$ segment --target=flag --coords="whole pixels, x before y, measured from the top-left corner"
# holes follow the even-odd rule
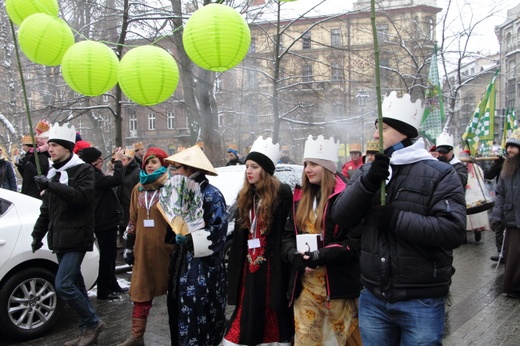
[[[516,124],[516,117],[514,109],[514,107],[511,107],[511,109],[507,109],[506,114],[504,120],[502,139],[501,145],[502,149],[506,149],[506,143],[507,139],[511,133],[515,128]]]
[[[420,126],[420,134],[436,145],[436,139],[443,129],[444,117],[444,108],[438,69],[437,52],[437,45],[435,45],[431,61],[428,80],[428,87],[425,93],[425,107]]]
[[[477,107],[473,116],[467,126],[462,138],[467,144],[472,156],[476,155],[479,147],[479,142],[490,141],[494,141],[494,128],[495,106],[496,91],[495,84],[496,77],[499,71],[497,70],[488,86],[484,96]]]

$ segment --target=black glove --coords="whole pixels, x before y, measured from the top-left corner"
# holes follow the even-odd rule
[[[395,208],[391,205],[378,206],[373,210],[374,218],[378,227],[381,232],[394,232],[399,212],[399,210]]]
[[[503,228],[501,223],[502,222],[494,220],[496,221],[490,221],[490,226],[491,228],[494,232],[498,232],[502,231],[502,227]]]
[[[132,249],[128,249],[126,248],[123,253],[123,255],[125,262],[129,265],[133,265],[134,263],[134,256],[133,251]]]
[[[292,263],[292,265],[293,269],[297,271],[301,274],[303,274],[305,271],[306,266],[307,268],[306,262],[304,259],[302,254],[298,253],[294,256]]]
[[[380,186],[381,180],[386,180],[389,175],[390,158],[386,155],[382,153],[376,153],[374,161],[372,162],[369,170],[363,179],[369,184],[365,184],[365,187],[369,190],[374,192],[378,190]]]
[[[33,238],[33,240],[31,244],[32,252],[34,253],[43,246],[43,243],[35,238]]]
[[[318,250],[314,250],[316,251],[306,252],[305,251],[305,255],[309,256],[309,259],[306,260],[306,266],[313,269],[324,264],[323,261],[324,260],[320,258],[320,251]]]
[[[49,186],[50,179],[43,175],[38,175],[34,177],[34,180],[38,189],[41,191],[42,191],[48,188]]]
[[[442,162],[448,163],[448,160],[446,156],[438,156],[437,159]]]

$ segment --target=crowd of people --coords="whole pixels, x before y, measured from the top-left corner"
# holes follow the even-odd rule
[[[305,140],[301,184],[292,189],[274,176],[276,164],[295,162],[270,138],[257,137],[246,156],[241,157],[234,146],[227,149],[229,165],[245,165],[244,180],[237,196],[236,212],[230,220],[223,195],[206,177],[217,173],[201,146],[195,145],[169,156],[162,149],[137,143],[131,148],[115,148],[105,170],[103,151],[85,144],[73,126],[41,123],[34,142],[29,135],[21,139],[25,155],[16,166],[23,179],[21,192],[43,200],[33,234],[32,251],[41,249],[43,237],[58,259],[56,292],[77,313],[79,324],[78,336],[64,345],[95,345],[105,326],[89,300],[80,268],[85,253],[98,241],[100,256],[96,298],[100,300],[116,299],[128,289],[120,286],[115,277],[118,235],[123,237],[125,262],[132,267],[129,294],[133,305],[129,335],[120,345],[143,345],[148,316],[154,299],[166,295],[171,345],[389,345],[442,344],[446,299],[454,272],[453,250],[465,242],[467,230],[493,229],[497,235],[498,259],[505,262],[504,294],[512,298],[520,298],[520,255],[516,246],[520,236],[520,194],[516,190],[520,177],[520,130],[515,130],[506,143],[507,155],[493,167],[497,182],[495,203],[490,218],[468,214],[466,196],[474,175],[492,176],[491,170],[481,170],[474,162],[464,163],[454,153],[453,138],[446,133],[440,134],[435,147],[427,148],[418,131],[423,105],[406,94],[400,97],[393,91],[383,100],[381,118],[363,156],[361,145],[350,145],[351,160],[338,169],[339,141],[319,135]],[[159,204],[160,196],[168,192],[174,177],[194,183],[200,191],[202,213],[195,222],[170,223]],[[234,222],[233,240],[226,269],[224,255],[229,220]],[[4,158],[0,151],[1,187],[8,188],[1,165]],[[230,319],[226,320],[226,305],[235,306]],[[499,245],[499,234],[506,235]]]

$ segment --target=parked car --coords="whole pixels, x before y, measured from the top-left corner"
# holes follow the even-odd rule
[[[208,175],[209,182],[220,190],[224,196],[228,208],[229,218],[228,235],[225,248],[225,258],[227,263],[228,256],[228,252],[231,246],[232,238],[232,232],[234,228],[234,213],[236,209],[235,202],[237,195],[244,183],[246,165],[237,165],[233,166],[217,167],[216,170],[219,176],[212,176]],[[275,170],[275,175],[280,181],[289,185],[293,191],[296,184],[301,184],[301,180],[303,172],[303,166],[294,164],[277,164]]]
[[[32,237],[31,233],[40,211],[41,201],[23,194],[0,188],[0,331],[11,338],[19,340],[26,340],[39,337],[53,327],[58,320],[63,307],[64,302],[58,298],[55,287],[55,278],[58,266],[56,255],[49,250],[45,238],[43,247],[33,254],[31,248]],[[86,285],[89,289],[94,285],[97,277],[98,269],[99,253],[95,245],[93,252],[87,252],[82,264],[82,271]]]

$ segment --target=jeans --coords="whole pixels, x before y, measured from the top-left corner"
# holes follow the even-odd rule
[[[99,319],[89,300],[83,277],[81,273],[81,264],[85,255],[85,251],[77,251],[73,252],[58,253],[57,255],[59,266],[55,281],[55,284],[58,296],[69,304],[79,317],[80,321],[80,329],[92,328],[97,326]]]
[[[392,303],[388,302],[377,297],[365,288],[361,293],[359,301],[359,324],[363,345],[367,346],[392,345],[400,345],[404,346],[413,345],[442,345],[442,340],[444,328],[445,312],[445,307],[444,298],[432,298],[414,299]]]

